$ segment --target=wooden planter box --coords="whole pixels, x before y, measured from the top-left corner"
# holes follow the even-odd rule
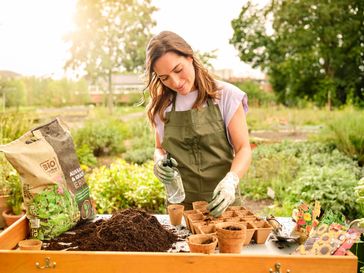
[[[69,252],[61,251],[26,251],[14,250],[18,242],[26,237],[28,233],[28,220],[24,217],[0,234],[0,273],[40,272],[45,268],[45,272],[80,273],[78,272],[97,273],[121,272],[136,273],[144,272],[151,273],[223,273],[268,273],[271,268],[273,272],[286,273],[288,269],[293,273],[355,273],[357,269],[357,259],[356,255],[342,256],[301,256],[262,254],[215,254],[173,253],[127,252],[102,252],[80,251]],[[276,268],[280,264],[280,271]]]

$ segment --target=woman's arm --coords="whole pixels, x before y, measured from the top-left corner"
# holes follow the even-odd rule
[[[166,152],[161,146],[159,134],[158,133],[156,129],[155,132],[155,145],[154,158],[154,162],[156,162],[161,159],[165,158],[166,154]]]
[[[232,163],[230,171],[235,173],[241,178],[247,171],[250,165],[252,156],[251,147],[250,147],[248,130],[245,113],[242,105],[240,104],[237,110],[233,116],[229,124],[228,125],[228,129],[233,147],[234,148],[235,156]]]

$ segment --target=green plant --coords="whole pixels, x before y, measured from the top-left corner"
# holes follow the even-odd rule
[[[327,128],[322,133],[324,139],[329,142],[335,145],[337,149],[341,151],[347,155],[358,161],[362,167],[364,164],[364,115],[357,111],[346,111],[344,114],[332,120],[327,123]]]
[[[15,170],[13,170],[7,174],[6,180],[7,188],[9,189],[8,206],[10,207],[11,211],[12,214],[17,215],[21,214],[22,210],[23,197],[22,192],[22,186],[19,175],[18,174]]]
[[[80,213],[78,209],[77,203],[68,190],[56,184],[48,186],[42,190],[39,194],[36,194],[29,204],[29,214],[40,221],[40,225],[33,234],[33,236],[41,240],[47,239],[48,240],[53,238],[68,230],[76,224],[80,217]]]
[[[153,162],[149,161],[142,165],[130,164],[122,160],[117,160],[108,167],[104,166],[93,169],[92,173],[86,175],[87,182],[90,187],[90,193],[92,197],[96,202],[97,211],[100,213],[110,213],[123,208],[134,207],[141,208],[156,213],[165,212],[164,201],[165,203],[165,192],[163,186],[153,174]]]
[[[86,144],[82,144],[80,147],[76,147],[76,153],[79,160],[80,165],[85,165],[88,167],[92,167],[96,166],[97,162],[97,160],[92,151],[90,147]]]
[[[324,210],[333,209],[338,213],[343,214],[350,219],[355,218],[362,213],[356,202],[355,197],[351,193],[358,179],[363,175],[363,169],[358,166],[357,162],[336,149],[333,145],[313,142],[305,142],[299,143],[287,142],[283,142],[278,144],[260,145],[253,151],[253,162],[246,176],[242,179],[241,188],[241,193],[254,199],[264,199],[268,197],[267,190],[269,187],[273,190],[275,203],[274,210],[280,213],[287,212],[292,208],[291,204],[294,204],[302,199],[309,203],[316,200],[320,201]]]
[[[124,123],[114,118],[110,117],[109,118],[88,120],[83,128],[79,129],[73,133],[73,137],[76,147],[81,147],[86,144],[92,151],[95,156],[107,155],[120,153],[124,151],[125,149],[123,142],[123,140],[127,138],[129,134],[127,127]]]
[[[30,113],[11,112],[7,113],[0,113],[0,143],[3,144],[14,140],[18,138],[30,129],[34,125],[34,121]]]
[[[151,160],[153,157],[154,152],[155,148],[151,147],[147,147],[149,148],[135,149],[137,150],[132,149],[128,150],[123,156],[123,157],[127,162],[131,163],[142,164],[149,160]]]

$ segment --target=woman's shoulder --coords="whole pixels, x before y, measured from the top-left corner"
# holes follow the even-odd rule
[[[243,91],[238,87],[230,83],[223,81],[216,81],[220,96],[222,100],[231,99],[241,99],[246,96],[246,93]]]

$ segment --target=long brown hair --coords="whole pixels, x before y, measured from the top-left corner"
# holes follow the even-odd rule
[[[152,125],[155,125],[155,116],[159,115],[160,119],[164,122],[166,121],[164,114],[165,110],[171,103],[176,92],[170,89],[163,84],[154,71],[154,64],[158,59],[168,52],[173,52],[184,57],[191,57],[193,60],[193,66],[195,70],[195,80],[194,84],[198,91],[198,95],[192,108],[200,108],[205,101],[209,98],[217,99],[219,97],[217,84],[213,78],[195,55],[190,45],[180,36],[173,32],[167,31],[163,31],[151,39],[147,47],[146,56],[146,65],[145,76],[147,84],[146,89],[149,89],[150,101],[147,107],[147,112],[148,118]]]

